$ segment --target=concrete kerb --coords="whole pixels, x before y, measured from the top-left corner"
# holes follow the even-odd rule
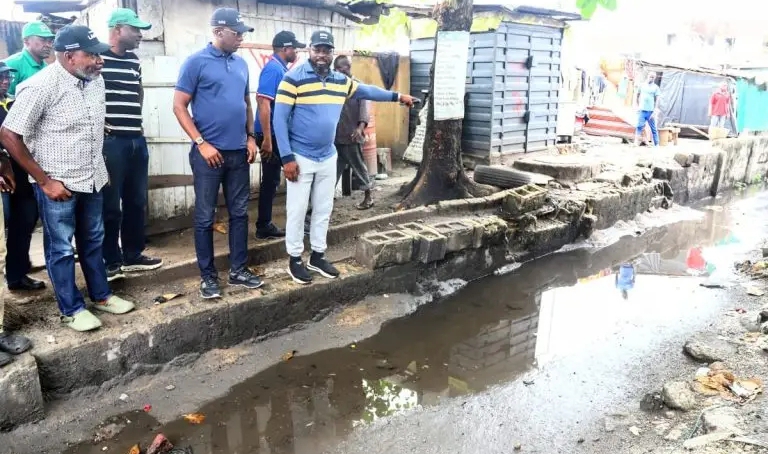
[[[36,422],[44,418],[44,402],[39,380],[37,364],[34,357],[26,353],[16,358],[14,362],[4,367],[0,376],[0,431],[8,430],[20,424]]]

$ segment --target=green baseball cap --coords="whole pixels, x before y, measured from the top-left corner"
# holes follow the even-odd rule
[[[112,28],[118,25],[128,25],[143,30],[147,30],[151,28],[151,24],[140,20],[136,12],[127,8],[118,8],[113,11],[108,21],[108,27]]]
[[[36,36],[44,38],[54,38],[55,35],[46,24],[41,21],[35,21],[27,23],[23,28],[22,31],[22,39],[27,38],[32,36]]]

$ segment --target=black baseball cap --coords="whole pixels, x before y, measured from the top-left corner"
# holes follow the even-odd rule
[[[4,61],[0,61],[0,74],[8,72],[17,72],[17,70],[8,66]]]
[[[227,27],[238,33],[254,32],[254,28],[244,24],[242,17],[238,10],[231,8],[217,8],[214,12],[211,18],[210,25],[215,26],[222,26]]]
[[[273,39],[272,44],[273,48],[291,47],[296,48],[305,48],[306,44],[299,42],[293,32],[284,30],[277,33]]]
[[[57,33],[53,45],[54,50],[60,52],[81,50],[93,54],[101,54],[111,49],[108,44],[100,42],[91,29],[85,26],[77,25],[69,25],[62,27]]]
[[[328,46],[334,49],[334,39],[331,33],[327,31],[317,31],[312,34],[310,42],[310,46],[322,46],[320,45]]]

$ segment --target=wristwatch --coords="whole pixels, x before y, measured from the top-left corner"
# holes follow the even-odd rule
[[[202,136],[195,138],[194,141],[198,146],[203,144],[205,141],[202,137]]]
[[[257,137],[255,133],[253,132],[247,132],[247,136],[251,137],[255,139],[257,139]]]

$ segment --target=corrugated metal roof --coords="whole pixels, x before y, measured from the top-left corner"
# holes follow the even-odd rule
[[[23,7],[24,12],[31,13],[45,13],[49,14],[53,13],[72,12],[81,11],[87,7],[89,2],[81,0],[16,0],[14,3]]]

